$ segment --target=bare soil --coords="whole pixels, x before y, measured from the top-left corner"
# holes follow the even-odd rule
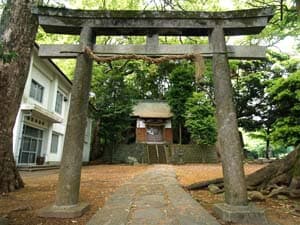
[[[25,188],[18,191],[0,196],[0,215],[8,218],[11,225],[75,225],[84,225],[98,209],[102,207],[109,196],[120,186],[135,176],[143,172],[151,166],[143,165],[136,166],[118,165],[100,165],[96,166],[89,166],[83,167],[81,183],[81,201],[89,202],[91,206],[89,211],[79,218],[71,219],[51,219],[39,218],[36,213],[38,209],[53,204],[55,197],[55,193],[58,176],[58,171],[54,170],[35,172],[22,172],[22,177],[26,184]],[[276,199],[268,199],[264,202],[258,202],[257,205],[265,209],[269,218],[274,222],[284,225],[300,225],[300,217],[292,215],[293,206],[300,203],[300,201],[294,199],[284,200],[280,200]],[[174,166],[180,183],[184,186],[196,182],[221,177],[222,171],[220,164],[187,164],[189,165]],[[191,192],[192,196],[211,212],[212,205],[223,200],[223,194],[214,195],[205,190]],[[252,172],[262,167],[262,165],[245,165],[246,173]]]

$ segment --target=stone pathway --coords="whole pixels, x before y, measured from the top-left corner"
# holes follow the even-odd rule
[[[157,165],[137,176],[121,187],[108,199],[103,208],[98,211],[86,225],[220,225],[215,218],[210,215],[205,209],[180,187],[177,181],[174,169],[170,166],[164,165]]]

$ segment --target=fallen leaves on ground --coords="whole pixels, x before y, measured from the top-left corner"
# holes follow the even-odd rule
[[[127,181],[151,167],[146,165],[133,166],[121,165],[100,165],[96,166],[91,166],[83,167],[81,179],[81,190],[80,201],[88,202],[91,206],[88,212],[79,218],[67,219],[39,218],[36,213],[37,210],[54,203],[55,193],[58,176],[58,171],[54,170],[35,172],[22,172],[22,176],[26,184],[25,188],[18,191],[0,196],[0,215],[8,218],[11,225],[84,225],[95,214],[98,209],[102,207],[107,199],[116,189]],[[264,202],[256,202],[257,205],[265,209],[268,217],[274,222],[284,225],[300,225],[300,217],[296,216],[292,214],[296,205],[300,205],[300,200],[289,200],[268,199]],[[222,169],[220,164],[189,164],[187,165],[174,166],[179,182],[184,186],[197,182],[217,178],[222,176]],[[191,191],[192,196],[206,208],[211,213],[212,204],[223,201],[223,194],[214,195],[205,190]],[[251,173],[262,167],[262,165],[246,165],[245,166],[246,173]]]
[[[85,225],[90,218],[95,214],[97,210],[103,206],[107,198],[120,186],[135,176],[145,171],[149,167],[145,165],[134,166],[120,165],[101,165],[97,166],[87,166],[82,168],[81,180],[80,201],[90,203],[90,209],[81,218],[67,219],[43,218],[37,216],[37,210],[46,206],[53,204],[55,200],[55,194],[58,177],[58,170],[53,170],[34,172],[22,172],[22,177],[25,183],[25,188],[8,194],[2,195],[0,198],[0,215],[8,218],[11,225],[78,225]]]

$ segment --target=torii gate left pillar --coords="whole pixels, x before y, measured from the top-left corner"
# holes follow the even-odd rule
[[[56,194],[56,200],[54,205],[44,208],[39,211],[39,216],[44,217],[72,218],[81,216],[88,208],[88,203],[83,202],[79,202],[80,181],[82,160],[82,151],[84,143],[84,137],[87,120],[88,102],[90,87],[92,72],[92,65],[93,61],[85,54],[79,54],[77,57],[75,72],[72,87],[69,114],[62,158],[59,174],[59,179]],[[95,43],[95,36],[90,27],[86,26],[82,28],[80,35],[80,45],[82,49],[87,46],[92,49]]]

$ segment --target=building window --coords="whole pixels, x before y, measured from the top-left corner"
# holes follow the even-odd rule
[[[58,149],[59,139],[59,135],[54,133],[53,132],[52,137],[51,146],[50,153],[57,153]]]
[[[42,103],[43,99],[43,97],[44,87],[34,80],[32,80],[31,84],[30,93],[30,97],[31,97],[37,101],[41,103]]]
[[[60,115],[62,112],[63,98],[64,98],[63,94],[59,91],[57,91],[56,101],[55,108],[55,112],[59,113]]]
[[[25,125],[24,124],[23,130],[21,144],[19,159],[19,163],[24,163],[29,164],[36,163],[36,158],[41,155],[42,147],[43,135],[43,131],[39,129]]]

